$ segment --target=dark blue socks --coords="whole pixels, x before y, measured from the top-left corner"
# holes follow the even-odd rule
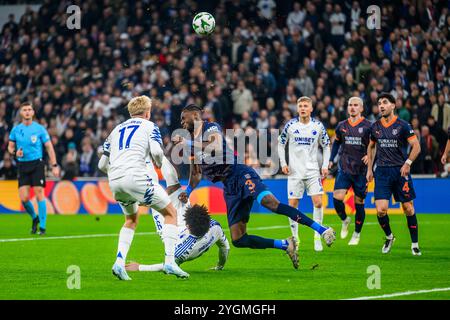
[[[416,214],[415,214],[411,216],[406,216],[407,220],[408,227],[410,234],[412,243],[417,243],[418,241],[418,226]]]
[[[287,216],[298,223],[308,226],[319,233],[320,234],[321,234],[328,229],[324,227],[318,223],[315,222],[310,218],[296,209],[288,205],[283,204],[279,203],[278,207],[275,212],[283,215]]]
[[[364,204],[355,204],[356,209],[355,220],[355,232],[360,233],[365,219],[365,211]]]
[[[335,210],[338,215],[343,222],[347,217],[345,210],[345,206],[344,202],[333,197],[333,202]]]

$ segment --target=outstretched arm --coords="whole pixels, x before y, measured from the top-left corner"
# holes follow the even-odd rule
[[[223,269],[228,257],[230,246],[228,240],[225,235],[221,227],[219,226],[214,226],[215,228],[219,228],[220,230],[221,235],[219,239],[216,243],[219,248],[219,258],[218,262],[216,266],[211,269],[216,270],[221,270]]]

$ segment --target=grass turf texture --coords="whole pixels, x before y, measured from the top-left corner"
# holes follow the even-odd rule
[[[450,215],[437,215],[419,214],[419,239],[423,253],[422,257],[412,256],[410,248],[410,240],[405,217],[400,215],[391,215],[391,226],[397,239],[390,254],[382,255],[383,234],[374,215],[367,216],[359,246],[347,246],[353,227],[347,239],[339,240],[340,222],[336,216],[326,215],[325,222],[335,228],[338,238],[331,248],[324,247],[324,252],[316,253],[313,249],[313,231],[300,225],[300,268],[296,271],[284,252],[274,249],[258,250],[231,248],[226,268],[222,271],[208,270],[217,262],[218,252],[215,246],[200,258],[182,265],[183,269],[191,274],[190,280],[182,280],[162,273],[144,272],[129,272],[134,281],[119,281],[110,273],[115,257],[119,230],[123,222],[122,215],[92,216],[87,215],[65,216],[48,216],[48,237],[99,234],[106,236],[75,239],[53,239],[33,241],[0,242],[0,299],[341,299],[380,295],[408,291],[450,287],[450,243],[449,239]],[[150,216],[141,216],[139,226],[127,259],[148,264],[163,262],[163,246],[157,234],[140,234],[156,231]],[[285,238],[290,235],[287,218],[275,215],[252,215],[249,224],[249,233],[272,238]],[[40,237],[29,235],[31,220],[26,214],[20,215],[0,215],[1,239]],[[66,283],[69,276],[66,272],[69,265],[78,265],[81,270],[81,290],[68,290]],[[381,289],[369,290],[366,285],[369,275],[366,268],[371,265],[378,265],[381,270]],[[450,291],[396,297],[390,299],[450,299]],[[226,216],[215,216],[222,226],[226,226]]]

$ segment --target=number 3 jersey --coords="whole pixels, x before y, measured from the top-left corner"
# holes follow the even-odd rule
[[[155,171],[151,160],[157,158],[151,153],[161,152],[162,144],[161,135],[159,129],[153,122],[140,118],[131,118],[115,127],[106,140],[103,146],[104,154],[109,157],[109,165],[108,176],[109,180],[119,179],[131,173],[146,175],[150,175],[157,180],[157,174]]]

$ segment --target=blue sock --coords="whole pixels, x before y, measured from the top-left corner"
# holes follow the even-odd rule
[[[285,239],[281,239],[283,240],[274,240],[274,248],[285,250],[288,248],[288,244],[289,245],[287,240]]]
[[[356,209],[355,220],[355,232],[360,233],[365,219],[365,211],[364,204],[355,204]]]
[[[288,205],[287,205],[280,203],[277,208],[275,212],[289,217],[298,223],[308,226],[319,233],[320,234],[321,234],[328,229],[324,227],[318,223],[313,221],[312,219],[302,213],[298,210]]]
[[[22,202],[22,204],[24,207],[26,211],[31,217],[34,220],[36,218],[36,214],[33,206],[30,200],[26,202]]]
[[[237,240],[233,240],[232,243],[235,247],[239,247],[243,248],[245,247],[254,249],[258,249],[275,248],[275,246],[274,242],[278,240],[265,238],[253,235],[248,235],[246,232],[241,238]]]
[[[41,201],[38,201],[38,207],[40,224],[40,228],[42,229],[46,229],[46,219],[47,215],[46,208],[46,203],[45,199]]]
[[[338,215],[343,222],[347,217],[345,210],[345,206],[344,202],[333,197],[333,202],[335,210]]]

